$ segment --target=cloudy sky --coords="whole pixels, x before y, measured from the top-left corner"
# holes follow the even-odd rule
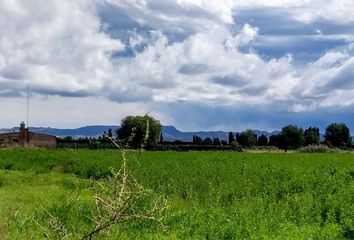
[[[26,87],[30,87],[30,126],[73,127],[95,124],[118,124],[124,116],[148,113],[159,119],[165,125],[174,125],[182,130],[241,130],[247,128],[273,130],[290,123],[306,127],[316,125],[323,129],[329,122],[345,122],[354,130],[354,0],[252,0],[246,1],[224,0],[9,0],[0,0],[0,127],[11,127],[26,119]]]

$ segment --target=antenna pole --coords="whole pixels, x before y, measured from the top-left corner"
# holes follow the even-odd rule
[[[27,85],[27,127],[29,130],[29,85]]]

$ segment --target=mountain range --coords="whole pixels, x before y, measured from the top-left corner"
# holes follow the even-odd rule
[[[116,125],[97,125],[93,126],[88,126],[72,129],[63,129],[46,127],[30,127],[30,131],[44,134],[53,135],[59,137],[65,137],[69,136],[75,138],[93,137],[92,138],[101,136],[111,128],[113,132],[120,127]],[[220,131],[207,131],[185,132],[181,131],[177,129],[173,126],[164,126],[162,130],[164,141],[173,141],[178,140],[186,142],[191,142],[193,138],[193,135],[197,135],[202,138],[210,137],[211,138],[218,138],[221,140],[228,140],[228,132]],[[268,137],[275,134],[280,133],[276,131],[270,132],[262,131],[258,130],[254,130],[258,136],[262,134],[266,135]],[[14,132],[19,131],[18,127],[7,129],[0,129],[0,133]]]
[[[229,132],[221,131],[204,131],[188,132],[184,132],[180,131],[173,126],[164,126],[162,131],[163,135],[164,141],[171,141],[180,140],[186,142],[191,142],[193,138],[193,135],[197,135],[203,139],[207,137],[211,138],[211,139],[215,138],[219,138],[221,140],[228,140],[228,136]],[[259,136],[263,134],[267,136],[267,137],[280,133],[277,131],[269,132],[257,130],[253,131]]]

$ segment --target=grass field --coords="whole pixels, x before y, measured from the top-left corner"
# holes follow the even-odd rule
[[[116,226],[107,234],[100,235],[97,239],[354,239],[354,154],[244,153],[218,152],[144,152],[137,162],[134,157],[137,153],[129,152],[129,168],[140,183],[153,191],[152,197],[162,196],[168,199],[168,207],[165,213],[164,229],[153,222],[139,220],[123,223]],[[12,150],[0,150],[0,239],[46,239],[44,235],[46,223],[49,219],[48,213],[53,214],[65,222],[68,232],[81,234],[87,232],[93,225],[94,202],[92,198],[92,188],[93,178],[98,179],[108,176],[111,168],[119,168],[121,162],[115,151],[65,150],[52,151],[16,149]],[[76,239],[74,234],[69,238]]]

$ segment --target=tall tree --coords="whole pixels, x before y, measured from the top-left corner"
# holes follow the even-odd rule
[[[160,135],[160,139],[159,142],[162,143],[164,142],[163,133],[161,131]]]
[[[247,129],[239,134],[239,141],[238,139],[239,144],[243,147],[251,147],[255,145],[257,141],[257,136],[253,130],[249,129]]]
[[[112,129],[110,127],[108,130],[108,136],[111,137],[113,136]]]
[[[197,135],[193,135],[193,143],[196,144],[201,144],[203,142],[202,138]]]
[[[233,133],[234,132],[229,132],[228,137],[228,143],[231,144],[234,140],[235,142],[235,137]]]
[[[275,134],[277,135],[271,135],[269,138],[269,144],[270,146],[274,146],[278,147],[279,146],[280,138],[280,134]]]
[[[211,138],[210,137],[206,137],[203,141],[204,144],[207,145],[212,145],[212,143],[213,143]]]
[[[319,128],[315,127],[310,127],[304,131],[304,135],[305,141],[304,145],[306,146],[311,145],[318,145],[320,142],[320,132]]]
[[[240,133],[236,132],[235,137],[236,142],[240,143]]]
[[[279,141],[278,146],[280,148],[285,150],[286,151],[289,149],[297,149],[303,146],[304,142],[305,142],[303,129],[298,127],[294,125],[288,125],[284,127],[283,127],[278,140]]]
[[[220,139],[218,138],[214,138],[213,141],[213,145],[221,145]]]
[[[134,148],[138,148],[144,145],[144,144],[148,145],[152,145],[158,142],[162,127],[159,121],[148,115],[142,116],[129,116],[123,119],[121,123],[121,127],[117,131],[117,135],[118,139],[128,141],[129,145]]]
[[[236,132],[235,138],[238,143],[240,143],[240,133]]]
[[[257,145],[262,146],[267,146],[268,144],[268,139],[266,135],[263,134],[259,136],[257,141]]]
[[[325,138],[326,143],[334,147],[350,147],[352,142],[352,138],[351,137],[349,128],[343,123],[333,123],[328,126],[327,126],[324,138]]]

